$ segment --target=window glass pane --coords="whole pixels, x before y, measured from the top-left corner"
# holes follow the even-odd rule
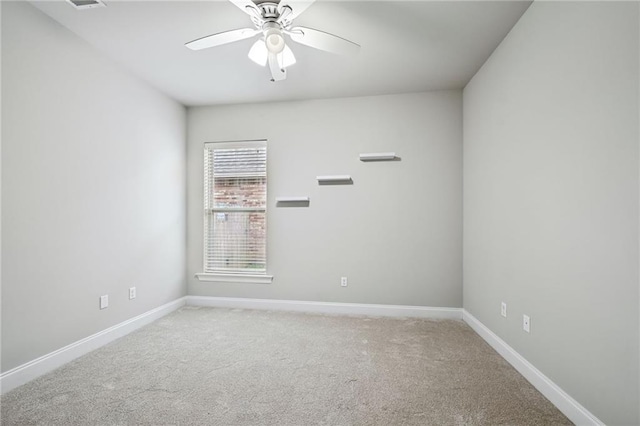
[[[266,268],[266,212],[212,212],[208,217],[208,228],[212,231],[208,240],[208,247],[206,247],[208,273],[217,270],[225,270],[241,272],[264,272]]]
[[[235,207],[258,208],[265,208],[266,204],[266,177],[215,177],[213,199],[213,208]]]
[[[214,149],[213,164],[214,175],[216,178],[226,176],[266,176],[266,148],[245,148],[223,149]]]

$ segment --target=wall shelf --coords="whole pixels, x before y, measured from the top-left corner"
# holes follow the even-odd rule
[[[307,196],[290,196],[286,197],[276,197],[276,207],[309,207],[310,202],[310,198]]]
[[[397,157],[395,152],[384,152],[382,153],[364,153],[360,154],[359,159],[364,162],[377,161],[392,161],[400,159]]]
[[[279,203],[302,203],[306,202],[306,203],[310,202],[310,198],[306,196],[303,196],[299,197],[276,197],[276,202]]]
[[[352,184],[353,181],[350,175],[326,175],[324,176],[317,176],[317,180],[319,184],[323,185],[332,184]]]

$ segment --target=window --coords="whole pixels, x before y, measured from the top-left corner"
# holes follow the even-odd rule
[[[205,143],[204,153],[204,273],[197,276],[223,275],[227,281],[230,275],[251,276],[266,275],[266,202],[267,180],[267,152],[266,141]]]

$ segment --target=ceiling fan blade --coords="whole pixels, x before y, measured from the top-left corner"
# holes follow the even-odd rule
[[[249,52],[248,56],[252,61],[261,66],[266,66],[268,59],[268,51],[266,47],[265,43],[263,39],[259,39],[254,43]]]
[[[281,16],[287,7],[292,11],[286,14],[286,19],[290,22],[306,10],[316,0],[281,0],[278,6],[278,11]]]
[[[251,16],[262,18],[261,14],[259,10],[256,6],[254,2],[250,0],[228,0],[241,10]]]
[[[238,29],[215,34],[203,37],[189,42],[184,45],[190,49],[197,50],[213,47],[249,38],[254,36],[260,32],[260,30],[249,28],[245,28],[243,29]]]
[[[329,52],[344,55],[349,55],[357,53],[360,47],[358,44],[329,33],[305,27],[295,27],[285,31],[291,38],[295,42],[318,49]]]
[[[268,55],[268,62],[272,77],[272,81],[280,81],[286,79],[286,69],[282,68],[280,65],[276,54],[270,53]]]

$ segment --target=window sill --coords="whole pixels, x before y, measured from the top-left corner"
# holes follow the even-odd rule
[[[214,273],[199,273],[194,275],[199,281],[214,282],[239,283],[270,284],[272,281],[274,276],[263,274],[236,274]]]

